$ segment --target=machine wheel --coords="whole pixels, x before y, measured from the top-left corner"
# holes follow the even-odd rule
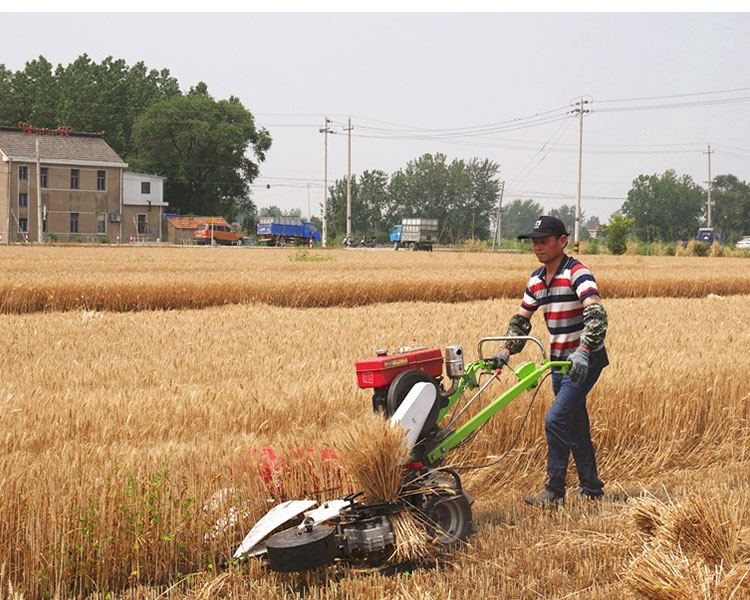
[[[431,524],[432,533],[441,545],[450,545],[466,541],[473,530],[473,519],[471,503],[464,492],[455,496],[438,498],[430,503],[427,508],[426,513]]]
[[[278,241],[278,245],[281,247],[285,247],[286,245],[286,240],[284,237],[280,237]]]
[[[450,545],[466,541],[475,530],[473,522],[472,507],[474,500],[471,496],[461,489],[457,475],[444,472],[440,472],[427,484],[434,488],[437,493],[428,496],[422,509],[430,524],[430,533],[443,545]]]

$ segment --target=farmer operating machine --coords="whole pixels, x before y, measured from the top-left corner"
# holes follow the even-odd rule
[[[565,372],[571,364],[567,361],[549,361],[542,342],[530,336],[516,337],[485,337],[478,343],[478,360],[465,365],[462,346],[447,346],[444,357],[440,349],[407,349],[394,355],[379,350],[376,357],[355,363],[359,387],[373,390],[372,408],[403,429],[410,452],[410,463],[404,465],[405,475],[399,501],[367,504],[358,501],[360,494],[352,494],[342,499],[329,501],[316,508],[315,500],[294,500],[281,503],[269,511],[251,530],[235,553],[236,558],[267,553],[271,570],[283,572],[302,571],[332,563],[338,559],[362,560],[375,565],[392,555],[396,540],[390,517],[404,510],[414,511],[428,527],[428,534],[437,545],[448,546],[465,541],[474,529],[472,513],[473,498],[463,489],[457,469],[441,467],[442,460],[449,451],[469,441],[489,419],[519,395],[537,386],[541,377],[554,366]],[[501,373],[492,360],[483,358],[483,348],[486,344],[510,339],[529,340],[537,344],[542,354],[541,363],[523,362],[512,370],[518,381],[502,394],[468,418],[461,416]],[[302,520],[300,524],[268,536],[292,519]],[[461,401],[467,390],[477,390],[470,399]],[[443,361],[449,388],[443,388]],[[481,384],[484,374],[490,377]]]

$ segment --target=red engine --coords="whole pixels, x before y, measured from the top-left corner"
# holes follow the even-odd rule
[[[417,349],[405,353],[389,355],[385,353],[379,355],[374,358],[365,359],[356,363],[356,369],[359,388],[385,388],[389,386],[395,377],[403,371],[415,369],[421,370],[434,377],[441,377],[443,370],[443,357],[440,349]]]

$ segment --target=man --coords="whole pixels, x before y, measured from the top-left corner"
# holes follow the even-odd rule
[[[598,477],[586,406],[587,395],[598,379],[603,368],[609,364],[604,344],[607,327],[607,314],[601,302],[597,286],[591,271],[581,262],[563,253],[569,238],[562,221],[552,216],[541,216],[536,222],[532,232],[517,239],[533,239],[533,251],[543,266],[532,273],[519,311],[510,321],[506,335],[527,336],[532,328],[530,319],[535,311],[541,306],[551,338],[551,360],[569,360],[573,364],[565,375],[553,368],[552,383],[555,398],[546,414],[545,427],[548,448],[547,467],[548,481],[542,493],[524,499],[530,505],[545,506],[564,501],[567,469],[571,451],[577,468],[580,486],[575,495],[595,499],[603,495],[603,484]],[[521,352],[526,341],[505,341],[500,352],[490,358],[498,369],[507,364],[509,355]]]

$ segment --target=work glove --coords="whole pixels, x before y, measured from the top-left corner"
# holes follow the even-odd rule
[[[579,346],[567,359],[572,363],[568,373],[569,378],[576,383],[581,384],[584,382],[587,376],[589,364],[589,351]]]
[[[501,369],[508,364],[509,353],[505,352],[500,352],[489,357],[488,360],[493,370]]]

